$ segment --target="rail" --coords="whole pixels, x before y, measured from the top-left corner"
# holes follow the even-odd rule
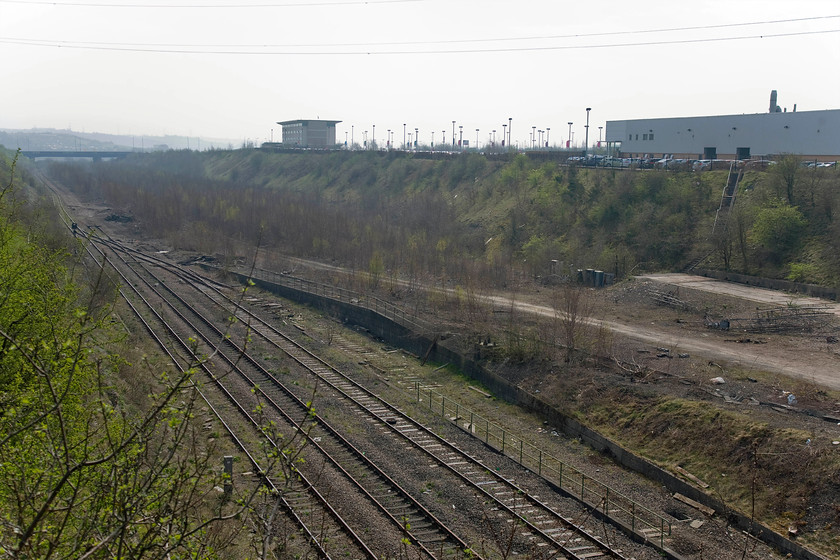
[[[545,452],[540,448],[446,396],[431,389],[421,389],[419,381],[414,383],[417,402],[422,404],[476,438],[527,468],[576,498],[603,512],[606,516],[622,522],[633,532],[651,540],[658,537],[660,546],[664,546],[664,539],[671,534],[671,523],[663,517],[600,481],[589,476],[572,466]]]
[[[591,477],[547,453],[538,447],[463,406],[458,402],[432,390],[420,394],[420,387],[418,382],[416,388],[418,402],[428,403],[429,408],[460,427],[489,446],[503,453],[571,495],[600,510],[607,516],[623,523],[633,532],[649,540],[658,539],[660,546],[664,546],[664,539],[671,534],[671,523],[663,517],[607,485]],[[368,309],[415,331],[431,333],[435,328],[419,318],[388,302],[372,296],[364,296],[354,291],[272,271],[256,268],[251,273],[251,278],[273,283],[307,293]],[[459,426],[459,421],[465,420],[469,417],[468,421]]]

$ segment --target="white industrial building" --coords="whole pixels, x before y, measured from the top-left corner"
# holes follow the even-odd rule
[[[332,120],[290,120],[288,121],[277,122],[282,126],[282,143],[284,147],[299,148],[331,148],[335,147],[336,141],[336,132],[335,125],[342,121]]]
[[[840,159],[840,110],[798,111],[780,111],[776,103],[776,92],[772,91],[770,107],[771,112],[755,114],[606,121],[606,140],[611,151],[626,157],[664,157],[671,154],[676,158],[703,159],[735,159],[770,158],[783,154],[794,154],[810,160],[832,161]]]

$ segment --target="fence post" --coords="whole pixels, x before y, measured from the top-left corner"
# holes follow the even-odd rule
[[[223,456],[223,465],[225,477],[224,482],[224,496],[226,500],[229,499],[232,493],[233,460],[233,456]]]
[[[505,436],[506,432],[503,428],[502,430],[501,447],[502,454],[503,453],[504,455],[505,447]]]
[[[520,453],[519,462],[521,466],[523,462],[523,441],[524,440],[520,439]]]
[[[445,417],[445,397],[446,396],[442,395],[442,404],[441,409],[442,413],[442,417]]]
[[[660,517],[660,546],[664,548],[664,535],[665,537],[664,530],[664,518]]]
[[[538,466],[538,475],[540,475],[541,477],[542,459],[542,451],[541,449],[537,451],[539,451]]]

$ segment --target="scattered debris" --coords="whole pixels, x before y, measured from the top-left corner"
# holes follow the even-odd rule
[[[725,378],[721,377],[715,377],[710,380],[711,383],[718,385],[726,384]]]
[[[792,394],[788,394],[787,398],[788,404],[792,406],[797,404],[797,400],[795,396]]]
[[[133,221],[133,217],[113,213],[105,217],[105,221],[111,222],[124,223],[128,223]]]
[[[690,358],[690,354],[686,353],[679,353],[678,356],[679,358],[684,359]]]
[[[715,510],[698,502],[679,493],[675,493],[673,497],[678,500],[696,509],[701,512],[710,517],[714,516]]]
[[[690,523],[690,527],[694,529],[698,529],[702,527],[704,523],[704,521],[700,520],[695,520]]]
[[[652,286],[648,286],[645,290],[647,296],[651,298],[656,303],[663,306],[686,310],[689,309],[689,305],[677,296],[678,292],[678,288],[672,291],[666,291],[658,289]]]
[[[491,398],[492,396],[491,394],[484,391],[474,386],[470,385],[469,389],[473,390],[487,398]]]
[[[710,321],[712,322],[707,321],[706,326],[709,328],[720,330],[728,331],[730,327],[730,320],[725,319],[718,321]]]
[[[682,476],[690,480],[703,488],[709,488],[709,484],[706,483],[677,464],[674,468],[675,471]]]

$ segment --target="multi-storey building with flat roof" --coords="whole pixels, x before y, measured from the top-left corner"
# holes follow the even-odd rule
[[[282,125],[282,142],[284,147],[317,148],[331,148],[335,146],[336,142],[336,132],[335,125],[342,121],[330,120],[290,120],[276,123]]]

